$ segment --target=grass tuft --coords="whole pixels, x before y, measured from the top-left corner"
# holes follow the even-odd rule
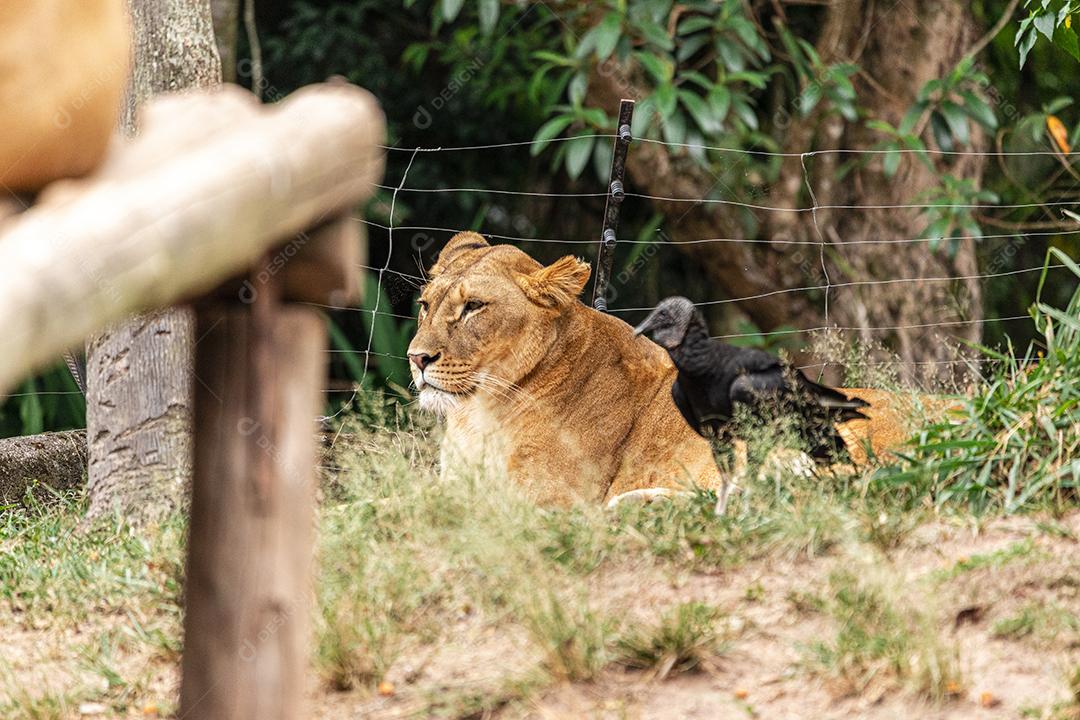
[[[721,612],[715,607],[699,602],[687,602],[679,605],[664,614],[654,627],[633,629],[618,639],[621,662],[629,667],[652,670],[659,679],[698,668],[708,663],[722,651],[721,637],[717,627]]]
[[[839,625],[833,641],[816,643],[811,648],[818,671],[834,679],[840,695],[864,694],[872,685],[887,689],[898,686],[907,687],[923,697],[937,702],[958,694],[963,690],[957,647],[941,640],[933,621],[921,607],[900,605],[896,593],[889,592],[885,586],[848,571],[839,571],[830,578],[831,598],[826,601],[825,609]]]

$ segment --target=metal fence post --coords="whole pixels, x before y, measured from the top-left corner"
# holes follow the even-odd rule
[[[610,281],[617,235],[621,205],[625,193],[624,184],[625,166],[628,149],[632,139],[631,126],[635,101],[623,98],[620,103],[619,117],[616,137],[613,144],[613,153],[609,177],[609,185],[596,270],[593,300],[593,307],[603,312],[607,312],[606,292]]]

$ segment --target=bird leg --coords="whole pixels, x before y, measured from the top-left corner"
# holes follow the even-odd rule
[[[747,446],[745,442],[720,435],[715,435],[709,438],[715,464],[721,477],[721,486],[718,493],[718,499],[715,511],[716,515],[720,516],[725,515],[728,499],[732,491],[738,488],[736,480],[743,478],[746,474],[748,466],[748,459]]]

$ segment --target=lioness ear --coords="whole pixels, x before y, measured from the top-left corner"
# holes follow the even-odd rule
[[[436,276],[446,271],[455,260],[461,258],[466,253],[470,251],[489,247],[488,243],[480,234],[470,231],[455,234],[441,251],[435,264],[429,271],[429,276]]]
[[[519,285],[530,300],[542,306],[554,308],[572,303],[582,291],[590,276],[590,268],[589,264],[572,256],[565,256],[552,264],[529,274],[520,274],[515,277]]]

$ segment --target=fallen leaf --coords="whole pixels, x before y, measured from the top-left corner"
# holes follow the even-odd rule
[[[735,698],[741,700],[745,700],[748,696],[749,692],[745,689],[740,688],[735,690],[734,694]]]
[[[991,693],[987,691],[980,694],[979,701],[980,706],[987,708],[991,708],[1001,704],[1001,700]]]
[[[1047,129],[1056,148],[1062,153],[1067,154],[1071,152],[1071,148],[1068,139],[1068,132],[1063,122],[1055,116],[1049,114],[1046,121]]]
[[[395,688],[394,684],[385,680],[378,684],[377,689],[378,695],[386,697],[393,696],[395,693]]]

